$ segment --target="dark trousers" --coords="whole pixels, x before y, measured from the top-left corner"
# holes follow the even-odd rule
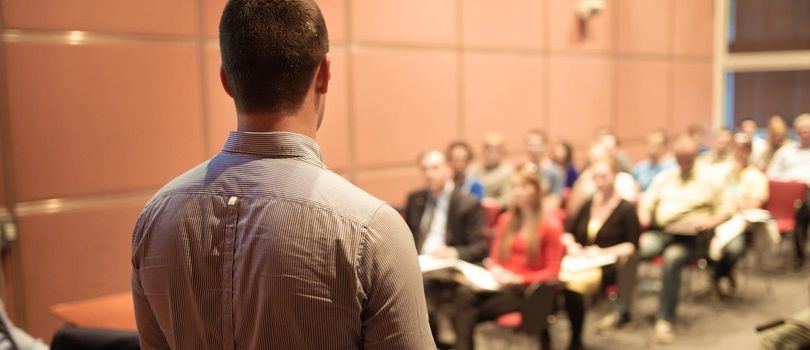
[[[448,278],[434,279],[429,279],[424,281],[425,296],[428,309],[429,324],[434,341],[438,342],[438,331],[437,314],[440,308],[444,305],[452,302],[453,297],[456,292],[456,289],[460,287],[458,283],[447,277]]]
[[[616,284],[618,288],[618,295],[615,304],[616,311],[620,313],[623,317],[627,317],[632,304],[637,282],[636,276],[638,264],[641,259],[639,255],[635,254],[621,260],[616,264],[605,266],[602,270],[602,276],[601,289],[603,290],[608,286]],[[571,323],[571,344],[581,345],[581,334],[584,326],[585,312],[586,310],[583,295],[573,291],[566,290],[564,294],[565,298],[565,307]]]
[[[808,202],[810,198],[806,198],[796,213],[796,224],[794,230],[794,240],[797,260],[803,261],[805,257],[804,250],[807,234],[808,226],[810,223],[810,207],[808,207]]]
[[[453,320],[457,340],[455,350],[474,350],[474,334],[477,323],[495,319],[500,316],[512,312],[520,311],[523,316],[522,329],[529,332],[536,333],[539,337],[541,349],[549,349],[551,341],[546,322],[547,317],[553,309],[555,295],[553,286],[542,285],[527,295],[527,287],[510,287],[498,292],[477,293],[466,287],[458,287],[455,297],[456,311]]]

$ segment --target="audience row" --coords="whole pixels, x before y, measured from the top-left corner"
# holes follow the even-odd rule
[[[655,130],[646,137],[648,157],[632,166],[612,133],[600,130],[581,171],[572,162],[572,146],[562,140],[552,144],[541,130],[529,131],[526,138],[527,161],[516,167],[505,161],[504,137],[494,133],[484,136],[481,162],[474,164],[472,147],[462,142],[453,142],[445,152],[429,151],[419,157],[426,187],[409,195],[404,213],[420,255],[483,264],[501,288],[483,291],[450,275],[424,277],[432,332],[439,341],[436,316],[449,307],[456,336],[455,349],[473,349],[475,324],[513,312],[522,312],[524,328],[537,333],[543,349],[551,344],[545,322],[531,322],[526,305],[541,305],[555,294],[563,294],[572,332],[570,349],[582,348],[582,332],[585,316],[585,296],[611,288],[617,291],[613,312],[603,316],[597,325],[598,330],[616,329],[630,322],[638,264],[646,261],[661,262],[663,274],[654,338],[662,344],[673,341],[682,268],[695,261],[705,261],[712,267],[715,289],[721,298],[736,290],[733,268],[755,237],[776,246],[781,238],[776,224],[763,209],[769,198],[769,180],[810,183],[810,113],[796,117],[794,126],[799,142],[789,140],[786,122],[776,116],[769,121],[767,139],[758,138],[753,120],[744,121],[737,133],[722,129],[712,134],[712,147],[703,146],[703,134],[695,127],[670,139],[664,130]],[[804,242],[809,218],[807,197],[796,213],[795,249],[797,267],[804,262]],[[488,226],[484,208],[503,213]],[[603,261],[587,268],[573,268],[575,262]]]

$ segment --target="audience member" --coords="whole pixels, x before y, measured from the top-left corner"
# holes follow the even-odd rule
[[[686,132],[693,140],[698,146],[698,151],[700,155],[710,150],[710,147],[706,145],[706,133],[705,129],[702,125],[698,124],[690,124],[687,128]]]
[[[673,146],[678,166],[663,172],[656,177],[640,201],[639,216],[642,226],[651,228],[640,238],[640,255],[645,258],[652,258],[659,255],[663,256],[663,278],[655,331],[655,339],[659,342],[670,342],[674,339],[673,324],[675,320],[680,286],[680,273],[683,267],[690,258],[700,256],[705,250],[705,237],[719,224],[729,219],[732,211],[725,195],[723,184],[705,165],[696,164],[699,146],[691,135],[681,134],[676,138]]]
[[[794,128],[799,140],[798,144],[785,146],[775,154],[768,170],[769,179],[780,181],[792,181],[803,182],[810,185],[810,113],[798,115],[794,122]],[[803,265],[805,256],[804,249],[810,217],[810,208],[808,204],[810,200],[810,190],[797,212],[794,239],[796,255],[795,262],[798,268]]]
[[[609,265],[597,270],[595,274],[583,273],[573,275],[582,277],[574,280],[568,279],[568,287],[565,293],[566,308],[571,320],[572,336],[572,344],[580,344],[585,314],[585,303],[582,295],[587,293],[595,283],[601,291],[610,285],[618,284],[618,298],[615,303],[615,311],[608,314],[600,322],[600,329],[622,326],[630,320],[630,308],[635,288],[635,281],[637,258],[634,254],[636,250],[641,229],[634,205],[620,197],[615,190],[614,181],[617,170],[614,162],[609,158],[605,160],[600,160],[590,166],[597,191],[566,224],[566,232],[563,236],[563,242],[567,248],[567,254],[575,256],[612,255],[617,257],[617,264]]]
[[[552,160],[561,168],[565,171],[565,188],[571,189],[579,174],[579,172],[573,162],[572,146],[567,141],[559,140],[554,143],[552,154]]]
[[[232,0],[225,5],[220,23],[221,83],[235,103],[237,131],[231,132],[221,152],[167,184],[150,199],[137,220],[132,239],[132,288],[135,316],[142,349],[265,349],[366,348],[419,349],[436,348],[430,336],[420,268],[412,237],[398,212],[325,167],[315,137],[323,117],[330,76],[330,64],[327,28],[317,4],[311,0],[260,1]]]
[[[503,160],[506,150],[503,135],[496,133],[489,133],[484,136],[483,141],[483,160],[481,165],[474,165],[470,172],[472,176],[479,180],[483,184],[485,191],[485,196],[482,202],[490,205],[497,204],[504,208],[508,205],[510,180],[513,170],[513,166],[506,164]]]
[[[665,170],[675,166],[675,162],[669,151],[669,141],[666,131],[659,129],[649,133],[646,138],[646,142],[648,158],[640,161],[634,166],[632,175],[638,184],[642,192],[646,191],[655,176]]]
[[[733,141],[733,132],[728,129],[719,129],[712,134],[712,148],[698,156],[698,162],[704,163],[720,173],[727,173],[732,165]]]
[[[754,164],[764,170],[769,168],[773,157],[778,151],[784,147],[794,144],[796,143],[789,138],[789,128],[787,124],[781,116],[773,116],[768,120],[766,148],[761,156]]]
[[[468,144],[462,141],[457,141],[449,144],[446,155],[453,171],[453,179],[455,186],[468,193],[480,200],[484,198],[485,191],[482,183],[472,176],[468,174],[467,170],[474,157],[474,153]]]
[[[538,176],[542,177],[546,209],[552,211],[560,208],[562,201],[563,191],[565,183],[565,171],[552,161],[548,155],[548,139],[543,131],[535,129],[530,131],[527,136],[527,150],[530,161],[538,166]]]
[[[583,203],[589,199],[598,190],[594,180],[590,165],[600,161],[610,161],[615,163],[615,158],[611,156],[607,152],[602,144],[596,143],[590,147],[588,155],[588,166],[583,170],[571,191],[566,206],[566,210],[571,213],[578,213]],[[635,202],[637,198],[638,194],[637,186],[632,176],[625,172],[618,172],[614,178],[614,184],[617,194],[622,198],[631,202]]]
[[[474,333],[476,324],[482,321],[494,319],[503,314],[520,310],[526,296],[531,293],[536,284],[547,282],[556,278],[559,272],[564,249],[560,240],[562,229],[558,217],[542,209],[544,191],[537,175],[538,169],[534,163],[526,163],[512,177],[511,205],[509,211],[500,217],[495,237],[492,244],[487,268],[503,287],[498,293],[475,293],[467,288],[461,288],[456,297],[457,312],[453,320],[456,332],[457,343],[455,348],[461,350],[474,349]],[[546,329],[540,336],[542,345],[547,350],[550,339]]]
[[[613,132],[606,128],[601,128],[597,130],[597,137],[596,142],[604,147],[604,149],[609,155],[615,159],[618,171],[627,173],[631,172],[632,168],[629,158],[626,153],[621,149],[619,141]]]
[[[768,147],[768,142],[757,134],[758,128],[756,121],[751,118],[746,118],[741,121],[739,127],[739,132],[740,132],[746,135],[751,139],[752,147],[750,163],[758,166],[759,162],[763,157]]]
[[[739,133],[734,137],[733,148],[733,164],[729,169],[729,173],[722,176],[725,180],[726,193],[735,212],[731,219],[719,225],[715,230],[715,234],[710,243],[708,255],[715,265],[713,279],[715,288],[720,296],[727,296],[719,284],[724,280],[728,280],[730,290],[736,289],[736,283],[731,273],[735,264],[746,250],[746,238],[743,233],[754,228],[764,229],[766,225],[759,225],[768,219],[763,217],[761,209],[768,199],[768,180],[765,174],[756,167],[750,164],[750,158],[752,150],[752,140],[747,134]]]
[[[476,198],[455,187],[451,177],[451,170],[444,153],[437,151],[429,151],[420,158],[420,166],[425,178],[425,188],[410,194],[407,199],[406,212],[407,224],[413,234],[413,240],[419,253],[439,258],[456,258],[470,262],[480,262],[487,255],[487,244],[483,237],[484,218],[481,206]],[[431,329],[435,339],[437,333],[436,312],[452,295],[458,283],[447,279],[427,279],[424,285],[426,296]]]

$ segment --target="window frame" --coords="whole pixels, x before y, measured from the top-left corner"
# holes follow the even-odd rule
[[[714,38],[713,81],[712,128],[733,127],[733,116],[728,114],[729,107],[733,102],[733,92],[729,84],[729,74],[744,72],[785,71],[802,70],[810,70],[810,50],[775,51],[755,52],[743,52],[733,53],[729,51],[729,43],[732,0],[714,0]]]

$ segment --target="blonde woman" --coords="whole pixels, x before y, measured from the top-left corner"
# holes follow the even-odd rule
[[[456,349],[473,349],[474,330],[478,322],[494,319],[503,314],[520,310],[533,286],[557,279],[564,250],[561,240],[562,226],[556,214],[543,212],[541,204],[543,191],[537,175],[537,166],[532,163],[528,163],[516,170],[511,179],[511,188],[510,209],[500,218],[492,244],[487,268],[503,287],[499,292],[474,293],[467,289],[460,290],[456,298],[457,310],[454,320],[457,340]],[[550,341],[547,332],[543,331],[541,337],[541,346],[547,347]]]

